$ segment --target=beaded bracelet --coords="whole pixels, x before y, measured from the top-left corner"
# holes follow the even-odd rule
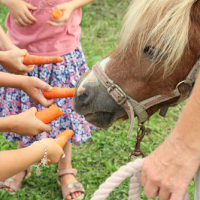
[[[47,160],[48,162],[47,155],[47,147],[45,143],[41,141],[36,141],[32,143],[32,145],[38,143],[42,144],[44,148],[45,152],[44,151],[44,156],[43,157],[38,165],[32,165],[36,167],[36,175],[39,176],[41,175],[41,172],[39,168],[41,164],[42,165],[44,166],[47,165]]]

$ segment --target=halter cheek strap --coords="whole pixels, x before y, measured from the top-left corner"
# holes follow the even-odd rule
[[[135,116],[138,116],[140,122],[144,122],[148,119],[148,115],[146,111],[143,107],[143,106],[133,99],[124,93],[122,89],[109,78],[101,67],[100,64],[100,62],[97,62],[93,67],[92,69],[94,73],[101,82],[107,89],[108,94],[115,100],[115,102],[123,107],[127,113],[130,120],[130,126],[128,134],[128,136],[126,137],[130,138],[131,137],[134,124],[134,120]]]
[[[134,119],[136,115],[138,117],[138,121],[139,123],[143,123],[150,117],[147,112],[146,110],[151,107],[153,106],[169,100],[175,98],[179,97],[177,101],[173,104],[162,107],[160,111],[160,115],[164,117],[167,111],[169,106],[173,106],[176,105],[187,98],[188,98],[192,90],[193,86],[198,74],[200,67],[200,60],[198,60],[186,78],[186,79],[178,83],[171,96],[163,95],[157,95],[149,98],[140,102],[138,102],[123,92],[123,90],[108,77],[102,68],[100,64],[100,62],[98,62],[94,65],[92,69],[94,73],[96,76],[107,89],[108,94],[114,99],[117,104],[122,106],[124,108],[128,115],[130,122],[130,126],[127,138],[131,137],[134,124]],[[179,91],[179,87],[181,84],[185,84],[189,85],[189,87],[188,91],[183,94]]]

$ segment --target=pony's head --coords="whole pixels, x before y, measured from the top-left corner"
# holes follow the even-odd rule
[[[189,80],[194,78],[195,72],[189,73],[198,59],[200,48],[200,20],[199,16],[200,10],[200,1],[188,0],[133,0],[123,20],[119,44],[117,48],[103,59],[102,61],[95,65],[93,70],[84,74],[78,82],[76,87],[77,89],[73,99],[73,106],[75,111],[81,115],[84,115],[87,121],[101,128],[106,128],[112,125],[117,119],[127,119],[132,113],[137,116],[140,122],[144,122],[160,108],[164,114],[165,108],[176,103],[180,99],[188,98],[193,82]]]

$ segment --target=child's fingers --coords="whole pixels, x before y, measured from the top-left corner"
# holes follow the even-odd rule
[[[38,8],[29,3],[25,2],[24,2],[29,10],[36,10]]]
[[[54,140],[58,145],[58,139],[55,138]]]
[[[15,24],[18,24],[16,25],[21,26],[19,23],[17,19],[14,19]]]
[[[18,26],[22,27],[25,26],[25,25],[22,19],[21,18],[17,18],[16,20],[15,18],[15,22]]]
[[[27,50],[25,49],[21,49],[21,55],[24,56],[27,54]],[[23,60],[22,61],[23,63]]]
[[[34,116],[37,111],[36,107],[32,107],[28,110],[32,113],[30,114],[34,114]]]
[[[23,70],[22,69],[22,73],[25,73],[23,74],[28,73],[32,71],[33,71],[34,67],[34,65],[23,65],[25,66]]]
[[[24,72],[27,73],[31,72],[34,68],[34,65],[25,65],[23,64],[24,66],[25,69]],[[24,58],[24,57],[27,53],[27,50],[25,49],[21,49],[21,51],[22,61],[21,59],[22,63],[23,63]]]
[[[21,67],[20,70],[15,70],[9,73],[13,73],[19,75],[23,75],[30,72],[34,69],[34,66],[32,65],[24,65],[24,67]]]
[[[34,101],[36,103],[38,103],[45,107],[47,107],[53,104],[55,100],[56,99],[46,99],[42,93],[40,91],[38,94],[37,92],[37,96],[38,97],[34,98],[35,97],[31,98],[33,102]]]
[[[25,14],[27,19],[33,24],[33,23],[37,22],[37,20],[30,12],[26,12]]]
[[[32,22],[28,20],[25,14],[24,13],[19,17],[17,19],[18,23],[22,26],[28,26],[32,24]]]
[[[25,26],[29,26],[32,25],[35,21],[36,20],[31,20],[26,14],[26,12],[22,17],[23,22],[27,25]],[[28,13],[27,12],[27,14],[28,14]]]
[[[60,5],[56,5],[53,9],[63,10],[63,4],[58,4]]]
[[[41,104],[42,105],[45,107],[48,107],[54,103],[55,99],[49,99],[43,98]]]
[[[52,87],[47,83],[43,81],[36,77],[30,77],[32,81],[33,86],[38,89],[42,90],[51,91]],[[41,92],[40,94],[42,94]]]
[[[46,124],[42,122],[41,122],[40,126],[41,132],[50,132],[51,130],[51,125],[50,124]]]
[[[39,79],[38,78],[39,83],[38,81],[37,88],[38,88],[42,90],[51,91],[52,87],[47,83]]]

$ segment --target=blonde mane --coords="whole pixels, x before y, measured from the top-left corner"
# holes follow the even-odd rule
[[[152,65],[149,67],[152,68],[157,63],[161,62],[165,70],[165,74],[169,74],[173,71],[174,67],[180,60],[186,47],[188,43],[188,35],[190,24],[190,14],[192,6],[195,0],[132,0],[132,1],[124,18],[120,36],[120,49],[126,52],[129,45],[133,45],[137,47],[137,55],[141,57],[142,50],[147,46],[151,46],[155,47],[154,55],[158,55],[160,50],[162,53],[158,57],[152,60]]]

